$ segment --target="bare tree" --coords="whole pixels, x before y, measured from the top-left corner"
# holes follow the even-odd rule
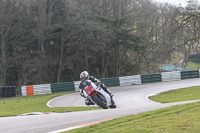
[[[7,53],[8,41],[12,38],[14,38],[15,34],[9,34],[17,31],[15,31],[15,30],[17,26],[17,23],[15,23],[16,17],[19,12],[20,12],[21,6],[20,8],[21,4],[22,1],[2,0],[0,0],[0,35],[1,54],[1,71],[0,75],[1,75],[0,81],[0,85],[2,85],[2,86],[6,84],[6,75],[9,64],[6,62],[8,62]]]

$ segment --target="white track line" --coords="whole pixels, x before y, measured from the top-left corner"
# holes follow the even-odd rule
[[[49,133],[58,133],[67,131],[80,128],[92,125],[100,123],[106,121],[111,120],[113,119],[106,119],[108,120],[96,121],[98,122],[89,123],[81,125],[71,127],[63,129],[57,130],[56,131],[48,132]]]

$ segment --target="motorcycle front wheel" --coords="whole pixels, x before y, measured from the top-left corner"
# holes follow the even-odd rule
[[[105,97],[101,94],[97,93],[99,94],[93,96],[93,98],[94,102],[102,108],[104,109],[108,109]]]

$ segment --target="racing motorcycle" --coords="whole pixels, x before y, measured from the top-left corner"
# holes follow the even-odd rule
[[[111,99],[110,95],[103,90],[100,86],[101,85],[95,85],[95,83],[93,83],[93,82],[89,80],[86,80],[82,83],[84,87],[83,93],[86,98],[88,98],[95,104],[99,107],[104,109],[108,109],[108,107],[112,108],[116,108],[116,105],[112,105],[111,100]]]

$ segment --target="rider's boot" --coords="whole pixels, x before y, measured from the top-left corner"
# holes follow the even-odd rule
[[[116,105],[113,99],[113,95],[111,95],[111,105],[108,107],[112,108],[116,108]]]
[[[109,88],[107,93],[110,95],[111,99],[111,102],[114,106],[115,103],[113,99],[113,95],[114,96],[110,90],[109,92]]]
[[[89,106],[90,105],[94,105],[94,104],[91,100],[87,98],[85,101],[85,104]]]
[[[110,108],[116,108],[116,105],[113,99],[113,95],[111,91],[107,88],[106,88],[104,84],[101,85],[101,86],[105,92],[106,92],[110,95],[111,99],[111,103]]]
[[[108,107],[112,108],[116,108],[116,105],[113,99],[111,99],[111,105]]]

